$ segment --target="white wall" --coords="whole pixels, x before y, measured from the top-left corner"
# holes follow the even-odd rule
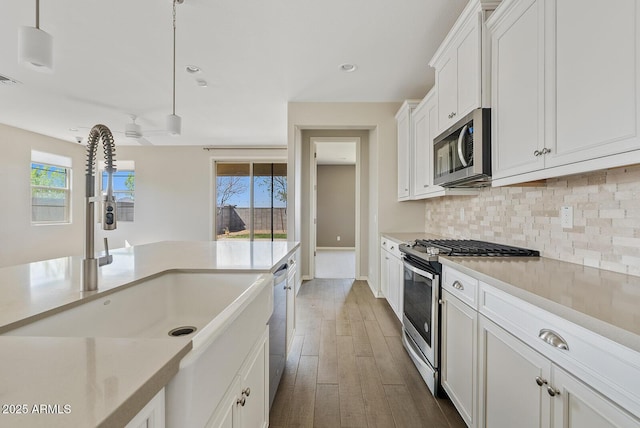
[[[286,149],[227,149],[205,150],[200,146],[122,146],[117,148],[117,158],[123,160],[133,160],[135,164],[135,222],[118,222],[118,230],[106,232],[100,230],[96,235],[101,245],[101,236],[108,236],[111,248],[123,247],[126,239],[131,245],[137,245],[164,240],[211,240],[213,220],[213,160],[286,160]]]
[[[5,206],[0,217],[0,267],[72,255],[84,255],[84,207],[86,150],[84,145],[64,141],[0,124],[0,179],[3,184],[0,188],[0,197]],[[244,148],[205,150],[200,146],[160,147],[116,146],[116,166],[119,160],[134,160],[136,173],[135,222],[118,222],[117,230],[105,232],[96,223],[96,250],[102,251],[102,236],[108,237],[111,249],[125,246],[125,240],[134,245],[165,240],[209,240],[212,236],[212,160],[286,160],[286,148]],[[71,188],[71,223],[56,225],[31,225],[30,166],[32,149],[70,157],[72,161]]]
[[[362,237],[362,245],[368,245],[368,278],[373,290],[378,290],[379,234],[385,231],[410,232],[424,230],[424,202],[397,202],[397,143],[395,115],[401,103],[289,103],[288,110],[289,184],[290,205],[295,204],[295,210],[289,218],[289,234],[302,243],[304,273],[304,253],[308,254],[308,246],[307,237],[302,235],[302,224],[306,219],[301,216],[301,208],[299,203],[303,189],[299,186],[305,166],[301,156],[302,142],[301,134],[303,129],[362,129],[369,130],[369,209],[367,213],[369,217],[369,232],[367,237]]]
[[[71,255],[81,255],[83,251],[84,199],[84,184],[85,150],[83,146],[0,124],[0,199],[4,206],[0,215],[0,267]],[[71,223],[55,225],[31,225],[31,214],[30,166],[32,149],[65,156],[72,158],[71,193]]]

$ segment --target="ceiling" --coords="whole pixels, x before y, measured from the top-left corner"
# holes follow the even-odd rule
[[[434,74],[427,63],[466,4],[466,0],[187,0],[177,7],[177,55],[176,114],[182,117],[182,136],[172,137],[164,134],[165,118],[172,110],[172,0],[40,0],[40,28],[54,37],[54,72],[49,74],[36,71],[17,63],[18,27],[35,25],[35,0],[3,0],[0,18],[0,74],[21,83],[14,85],[0,84],[0,122],[72,142],[78,137],[86,138],[91,126],[101,122],[116,132],[123,132],[131,114],[136,115],[147,140],[156,145],[238,145],[261,146],[287,145],[287,102],[384,102],[423,97],[434,82]],[[116,143],[137,145],[139,141],[116,134]],[[356,72],[346,73],[338,68],[344,63],[357,64]],[[188,65],[199,65],[201,73],[190,74],[184,69]],[[196,79],[205,79],[208,87],[198,87]]]

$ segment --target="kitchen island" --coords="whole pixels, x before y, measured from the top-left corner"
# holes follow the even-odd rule
[[[3,335],[0,339],[0,405],[0,426],[123,426],[177,374],[181,359],[193,348],[189,337],[156,339],[150,338],[9,337]],[[100,268],[98,291],[81,292],[80,269],[82,258],[67,257],[0,269],[0,334],[46,317],[109,295],[169,272],[270,273],[289,260],[300,245],[295,242],[193,242],[174,241],[149,244],[112,251],[114,263]]]

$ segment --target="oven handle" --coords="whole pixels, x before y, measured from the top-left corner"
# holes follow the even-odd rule
[[[418,268],[414,266],[405,260],[403,260],[404,267],[409,270],[417,274],[430,279],[434,281],[437,277],[437,275]]]

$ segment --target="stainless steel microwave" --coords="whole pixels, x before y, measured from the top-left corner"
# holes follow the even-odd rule
[[[480,187],[489,185],[491,180],[491,151],[490,108],[483,108],[474,110],[434,139],[433,145],[434,179],[434,184],[446,187]]]

